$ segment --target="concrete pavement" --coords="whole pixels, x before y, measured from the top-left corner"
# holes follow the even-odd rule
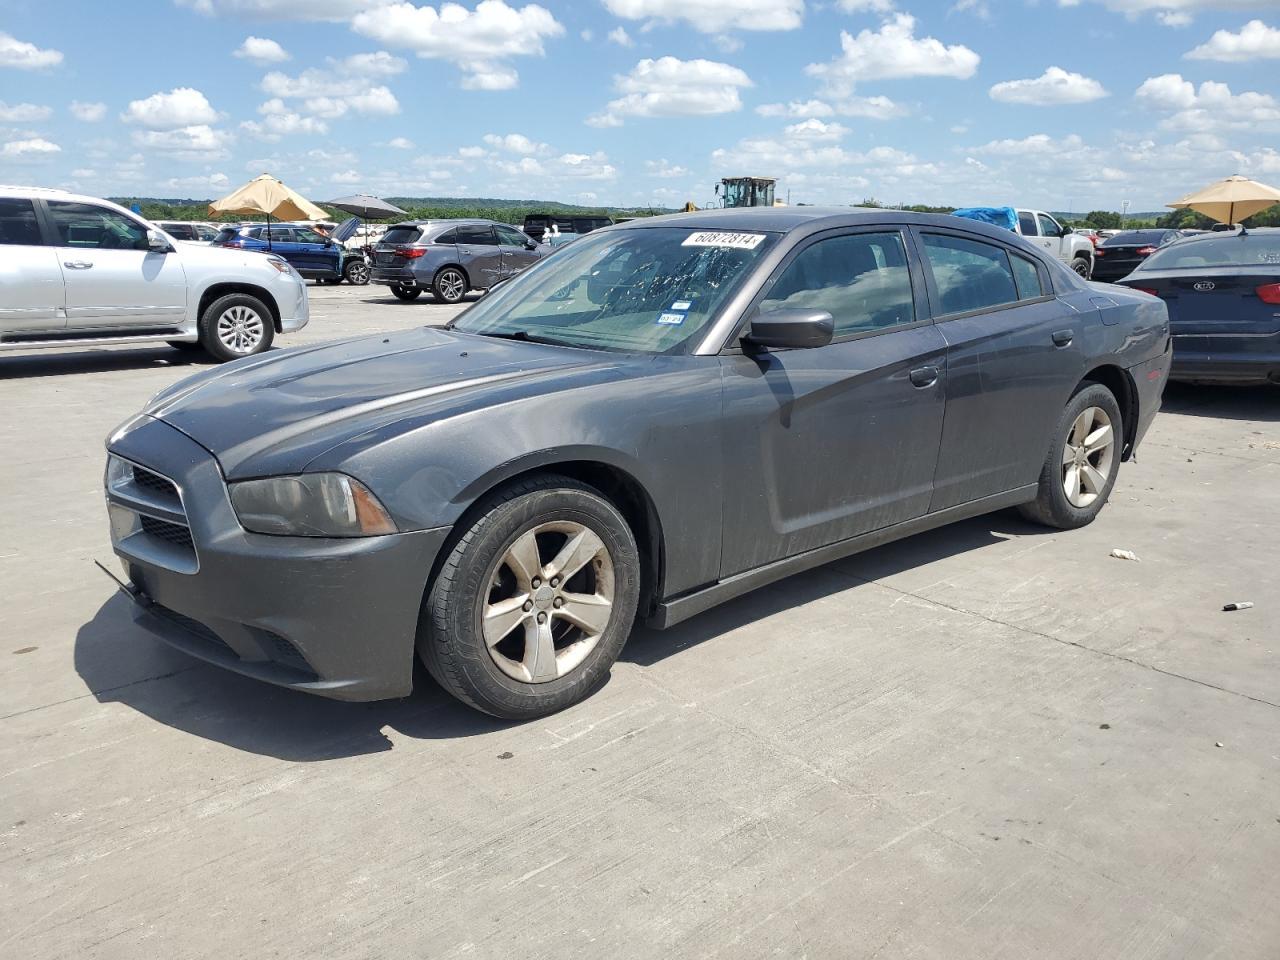
[[[351,706],[275,689],[188,659],[133,630],[123,601],[91,562],[111,558],[100,488],[103,437],[154,392],[200,366],[166,348],[0,356],[0,596],[0,717],[0,955],[27,958],[205,957],[838,958],[1260,958],[1280,956],[1280,577],[1280,391],[1177,388],[1097,523],[1079,532],[1044,531],[1003,512],[885,547],[764,589],[663,633],[638,629],[605,687],[583,704],[542,722],[505,725],[454,702],[423,675],[407,700]],[[343,286],[313,289],[313,324],[283,346],[445,319],[452,309]],[[1254,609],[1223,614],[1223,602],[1253,600]],[[1111,559],[1113,546],[1134,550],[1141,562]]]

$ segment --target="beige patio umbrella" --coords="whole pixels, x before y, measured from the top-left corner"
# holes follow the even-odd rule
[[[208,210],[210,215],[224,213],[265,214],[269,225],[272,217],[281,220],[324,220],[329,216],[325,211],[288,187],[275,177],[264,173],[226,196],[210,203]]]
[[[1174,208],[1190,208],[1222,223],[1233,224],[1280,202],[1280,190],[1236,174],[1166,206]]]

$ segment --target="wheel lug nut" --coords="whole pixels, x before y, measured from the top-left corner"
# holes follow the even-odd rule
[[[560,582],[560,577],[553,577],[550,582],[551,587],[557,587]]]
[[[548,616],[544,613],[539,613],[537,617],[537,623],[545,623]]]
[[[558,608],[562,607],[564,602],[562,598],[557,597],[554,601],[554,607]]]
[[[539,587],[541,584],[541,579],[537,577],[533,577],[531,581],[531,585],[535,588]]]
[[[523,605],[523,610],[526,612],[531,611],[533,607],[532,601],[526,601]]]

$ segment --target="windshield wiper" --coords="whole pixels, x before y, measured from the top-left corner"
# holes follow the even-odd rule
[[[564,346],[573,346],[565,341],[534,334],[526,330],[517,330],[515,331],[492,331],[488,332],[468,331],[480,336],[534,343]]]

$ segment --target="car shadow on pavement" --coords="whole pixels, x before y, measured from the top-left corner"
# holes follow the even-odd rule
[[[1280,386],[1272,385],[1241,386],[1171,383],[1166,387],[1162,404],[1162,413],[1209,417],[1231,420],[1274,422],[1280,419]]]
[[[384,729],[413,739],[454,739],[501,730],[512,725],[477,712],[446,693],[418,666],[412,695],[403,699],[363,703],[346,703],[277,687],[216,667],[172,649],[133,624],[127,598],[117,593],[78,631],[74,649],[75,669],[99,703],[121,703],[167,726],[244,751],[299,762],[322,761],[392,750],[393,742]]]
[[[0,355],[0,380],[10,380],[144,369],[152,367],[190,368],[192,373],[215,364],[213,359],[200,350],[180,350],[165,346],[154,348],[119,350],[90,349],[85,351],[52,354],[41,352],[29,354]]]

